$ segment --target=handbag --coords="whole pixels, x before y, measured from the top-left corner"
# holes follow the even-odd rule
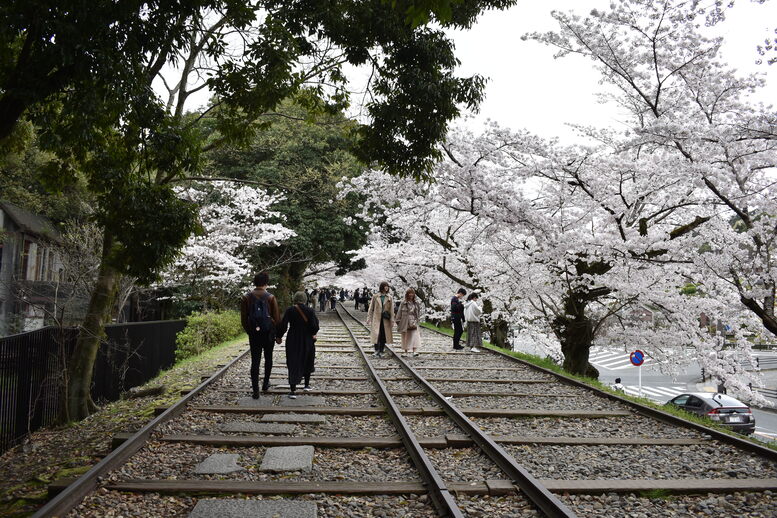
[[[304,312],[299,305],[295,305],[295,307],[303,320],[307,325],[308,323],[308,318],[305,314]],[[313,341],[315,345],[316,340],[314,337]],[[310,332],[309,328],[307,332]],[[312,331],[311,334],[312,336]]]
[[[389,312],[384,310],[381,315],[382,319],[386,320],[390,320],[391,318],[391,316]]]

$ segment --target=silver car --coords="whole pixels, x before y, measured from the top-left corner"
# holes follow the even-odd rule
[[[694,414],[706,417],[725,427],[744,434],[752,434],[755,429],[755,418],[747,405],[732,397],[724,394],[716,393],[702,392],[698,393],[689,393],[678,395],[666,403],[672,405]]]

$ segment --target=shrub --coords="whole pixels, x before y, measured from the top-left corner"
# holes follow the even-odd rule
[[[187,319],[186,327],[176,335],[176,361],[195,356],[224,342],[238,337],[244,332],[241,324],[239,311],[225,311],[219,312],[192,313]]]

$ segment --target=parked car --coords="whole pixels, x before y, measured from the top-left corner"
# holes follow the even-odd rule
[[[755,418],[747,405],[732,397],[724,394],[702,392],[681,394],[670,400],[667,403],[699,416],[705,416],[723,426],[744,434],[752,434],[755,429]]]

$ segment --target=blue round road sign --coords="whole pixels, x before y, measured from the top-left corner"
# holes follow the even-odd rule
[[[636,366],[641,366],[644,362],[644,353],[640,350],[635,350],[635,351],[631,353],[630,358],[631,363]]]

